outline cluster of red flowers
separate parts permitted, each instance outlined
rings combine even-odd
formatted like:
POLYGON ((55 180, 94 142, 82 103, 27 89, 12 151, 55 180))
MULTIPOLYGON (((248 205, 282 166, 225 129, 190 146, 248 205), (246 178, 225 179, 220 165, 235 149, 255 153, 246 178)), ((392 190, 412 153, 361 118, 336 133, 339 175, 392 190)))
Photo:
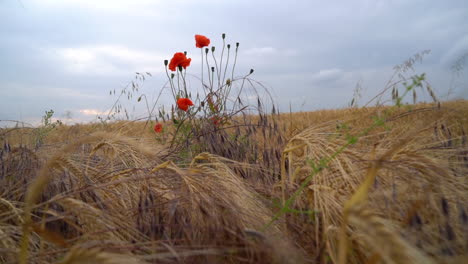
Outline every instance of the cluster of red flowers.
MULTIPOLYGON (((185 53, 181 52, 176 52, 170 61, 168 67, 172 71, 176 71, 180 67, 185 69, 189 66, 191 62, 191 58, 187 58, 185 53)), ((189 107, 195 104, 188 98, 179 98, 177 101, 177 107, 184 111, 188 111, 189 107)), ((196 47, 198 48, 202 48, 210 45, 210 39, 205 36, 201 35, 195 35, 196 47)), ((161 123, 157 123, 154 127, 154 131, 157 133, 161 133, 163 130, 163 126, 161 123)), ((215 117, 211 119, 214 125, 218 126, 222 120, 218 117, 215 117)))
MULTIPOLYGON (((171 60, 170 60, 168 68, 172 71, 176 71, 179 67, 186 69, 186 67, 190 66, 191 58, 187 58, 185 53, 180 52, 176 52, 178 53, 175 53, 171 60)), ((184 111, 187 111, 189 107, 194 105, 192 101, 188 98, 180 98, 177 100, 177 104, 178 108, 184 111)), ((210 43, 210 39, 202 35, 195 35, 196 47, 201 48, 202 48, 209 45, 210 43)), ((156 128, 155 126, 155 130, 156 132, 156 128)))
MULTIPOLYGON (((170 61, 169 65, 169 69, 172 71, 176 71, 178 67, 182 67, 182 68, 186 69, 186 67, 190 66, 191 58, 187 58, 185 54, 181 52, 177 52, 170 61)), ((202 35, 195 35, 196 47, 198 48, 202 48, 209 45, 210 43, 210 39, 202 35)))

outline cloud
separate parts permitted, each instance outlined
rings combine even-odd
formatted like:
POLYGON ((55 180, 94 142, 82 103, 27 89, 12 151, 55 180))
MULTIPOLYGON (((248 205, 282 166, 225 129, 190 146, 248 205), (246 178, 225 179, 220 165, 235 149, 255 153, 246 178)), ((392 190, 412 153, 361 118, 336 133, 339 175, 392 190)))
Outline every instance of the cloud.
POLYGON ((80 100, 97 100, 102 98, 102 96, 96 94, 84 92, 82 90, 74 89, 66 87, 41 85, 25 85, 19 82, 15 83, 4 83, 3 86, 5 88, 0 90, 0 96, 11 97, 24 96, 35 97, 36 99, 40 99, 47 98, 55 100, 68 100, 73 98, 80 100))
POLYGON ((264 55, 273 54, 277 52, 277 50, 276 48, 267 46, 268 47, 255 48, 251 48, 243 52, 246 54, 251 55, 253 55, 259 56, 264 55))
MULTIPOLYGON (((0 9, 1 22, 0 61, 0 117, 12 119, 30 116, 40 117, 44 110, 55 109, 57 114, 69 109, 79 118, 91 117, 78 110, 94 110, 112 105, 114 99, 107 97, 109 90, 123 88, 134 76, 134 72, 150 71, 154 76, 146 80, 141 91, 156 98, 160 88, 167 81, 162 61, 171 57, 174 52, 187 50, 193 62, 186 74, 200 75, 200 51, 194 47, 193 34, 203 34, 210 37, 220 55, 221 33, 227 33, 226 43, 241 42, 235 76, 246 74, 252 68, 256 70, 251 77, 276 90, 280 100, 284 101, 283 108, 288 108, 290 100, 307 100, 304 110, 344 106, 348 103, 356 83, 361 79, 371 95, 381 88, 391 74, 393 66, 401 63, 411 55, 425 49, 432 49, 431 56, 423 61, 433 72, 427 76, 438 83, 443 90, 451 73, 448 68, 459 55, 466 51, 468 33, 463 25, 468 23, 466 0, 455 0, 450 3, 418 0, 414 1, 395 0, 389 1, 356 0, 351 2, 308 0, 294 0, 294 15, 284 10, 284 2, 279 0, 237 1, 202 0, 198 1, 180 0, 169 1, 157 0, 128 1, 124 0, 29 0, 23 2, 24 8, 16 1, 6 1, 0 9)), ((467 83, 466 73, 459 82, 467 83)), ((200 82, 194 81, 192 87, 196 87, 200 82)))
POLYGON ((65 1, 57 0, 36 0, 32 1, 28 1, 26 7, 29 4, 34 4, 38 7, 59 8, 84 8, 97 10, 114 11, 118 11, 122 12, 127 11, 130 9, 145 7, 149 6, 151 4, 158 4, 164 1, 152 0, 140 0, 136 3, 132 1, 124 0, 101 0, 97 1, 93 0, 69 0, 65 1))
POLYGON ((112 45, 96 45, 96 46, 72 48, 58 48, 53 51, 60 56, 68 71, 75 74, 92 73, 98 75, 115 75, 129 72, 129 66, 132 71, 150 71, 153 73, 159 73, 164 72, 163 66, 154 66, 157 65, 162 65, 162 61, 164 61, 164 56, 156 53, 130 49, 124 46, 112 45))
POLYGON ((341 69, 335 68, 331 68, 333 69, 327 69, 321 70, 317 73, 313 74, 310 78, 313 82, 321 82, 335 80, 339 78, 343 75, 343 71, 341 69))
POLYGON ((78 110, 78 112, 86 116, 94 116, 103 115, 107 115, 108 111, 101 111, 97 109, 82 109, 78 110))

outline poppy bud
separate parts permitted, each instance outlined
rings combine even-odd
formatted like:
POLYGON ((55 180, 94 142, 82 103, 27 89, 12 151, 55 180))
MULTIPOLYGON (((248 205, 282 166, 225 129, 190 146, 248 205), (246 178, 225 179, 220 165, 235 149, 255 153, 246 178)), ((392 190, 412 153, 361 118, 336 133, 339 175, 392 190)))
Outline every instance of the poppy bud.
POLYGON ((184 55, 187 55, 187 51, 184 51, 184 55))
POLYGON ((168 64, 168 60, 164 60, 164 65, 167 66, 168 64))
POLYGON ((213 67, 211 67, 212 72, 214 72, 215 68, 213 67))
POLYGON ((215 46, 211 46, 213 47, 211 49, 213 53, 215 50, 215 46))
POLYGON ((250 73, 248 74, 252 74, 254 71, 254 69, 250 69, 250 73))
POLYGON ((222 39, 225 39, 226 34, 224 32, 222 35, 222 39))
POLYGON ((231 45, 229 43, 228 45, 227 43, 227 47, 229 50, 231 45))
POLYGON ((175 76, 175 74, 173 73, 171 73, 171 78, 172 80, 175 76))
POLYGON ((180 64, 178 67, 179 71, 183 72, 182 71, 182 66, 180 64))
POLYGON ((236 48, 240 47, 239 46, 239 42, 236 43, 236 48))
POLYGON ((205 48, 205 53, 208 54, 209 50, 209 48, 205 48))

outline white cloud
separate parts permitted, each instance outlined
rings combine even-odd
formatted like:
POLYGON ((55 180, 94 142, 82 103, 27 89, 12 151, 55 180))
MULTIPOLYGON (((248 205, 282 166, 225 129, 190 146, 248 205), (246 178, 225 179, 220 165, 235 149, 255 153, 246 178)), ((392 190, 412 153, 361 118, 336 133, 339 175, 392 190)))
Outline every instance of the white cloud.
POLYGON ((327 69, 321 70, 317 73, 316 73, 311 76, 311 80, 316 82, 325 81, 336 79, 342 76, 343 75, 343 71, 341 69, 335 68, 331 68, 333 69, 327 69))
POLYGON ((65 87, 55 87, 46 85, 42 85, 28 84, 26 85, 19 82, 12 82, 10 83, 4 83, 2 87, 4 88, 0 90, 0 96, 9 97, 21 96, 25 96, 37 98, 43 98, 47 97, 56 100, 71 99, 71 98, 83 100, 97 100, 103 98, 97 95, 88 93, 81 90, 74 89, 65 87))
POLYGON ((128 73, 130 71, 150 71, 153 73, 159 73, 164 71, 164 67, 156 65, 161 65, 165 58, 163 55, 155 53, 130 49, 124 46, 112 45, 95 45, 97 46, 72 48, 59 48, 56 51, 64 62, 66 69, 70 72, 77 74, 83 74, 112 75, 124 73, 128 73))
POLYGON ((186 6, 196 4, 217 4, 219 0, 199 0, 195 2, 191 0, 174 0, 170 1, 160 0, 139 0, 135 1, 125 0, 31 0, 23 4, 28 8, 36 10, 50 10, 54 9, 64 12, 72 12, 78 10, 83 10, 87 12, 106 16, 111 15, 124 16, 122 17, 131 16, 140 18, 144 17, 159 18, 169 18, 174 15, 174 13, 180 12, 181 6, 186 6), (168 13, 169 8, 172 12, 168 13))
POLYGON ((123 11, 127 10, 131 8, 141 8, 142 6, 146 6, 150 4, 156 4, 164 1, 152 0, 141 0, 137 1, 119 0, 98 0, 100 1, 92 0, 65 0, 67 1, 59 0, 36 0, 35 3, 41 6, 64 7, 82 8, 95 9, 103 9, 107 11, 112 11, 119 10, 123 11))
POLYGON ((88 116, 92 116, 105 115, 109 112, 107 111, 101 111, 97 109, 80 109, 78 112, 82 114, 88 116))
POLYGON ((96 59, 93 53, 87 50, 80 49, 76 49, 66 48, 58 52, 65 58, 69 60, 71 60, 77 63, 88 63, 96 59))
POLYGON ((120 46, 110 45, 102 45, 98 46, 87 49, 98 54, 108 55, 109 56, 118 58, 132 63, 151 62, 158 61, 156 60, 162 61, 164 57, 160 55, 153 53, 140 51, 136 50, 132 50, 128 48, 120 46))

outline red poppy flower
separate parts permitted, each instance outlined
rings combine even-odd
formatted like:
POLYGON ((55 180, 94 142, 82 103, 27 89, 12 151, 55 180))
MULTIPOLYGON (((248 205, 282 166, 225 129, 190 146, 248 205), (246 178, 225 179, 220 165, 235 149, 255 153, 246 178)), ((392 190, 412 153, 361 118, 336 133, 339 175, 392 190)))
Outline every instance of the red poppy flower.
POLYGON ((157 133, 161 133, 163 129, 163 125, 161 123, 157 123, 154 127, 154 131, 157 133))
POLYGON ((196 45, 197 48, 202 48, 209 45, 210 43, 210 39, 202 35, 195 35, 196 45))
POLYGON ((176 68, 180 66, 184 68, 184 69, 190 65, 191 59, 192 58, 187 58, 185 54, 181 52, 177 52, 179 53, 175 53, 169 64, 169 69, 172 71, 176 71, 176 68))
POLYGON ((179 98, 177 101, 178 108, 184 111, 187 111, 189 107, 189 106, 193 106, 194 105, 192 101, 190 99, 186 98, 179 98))

